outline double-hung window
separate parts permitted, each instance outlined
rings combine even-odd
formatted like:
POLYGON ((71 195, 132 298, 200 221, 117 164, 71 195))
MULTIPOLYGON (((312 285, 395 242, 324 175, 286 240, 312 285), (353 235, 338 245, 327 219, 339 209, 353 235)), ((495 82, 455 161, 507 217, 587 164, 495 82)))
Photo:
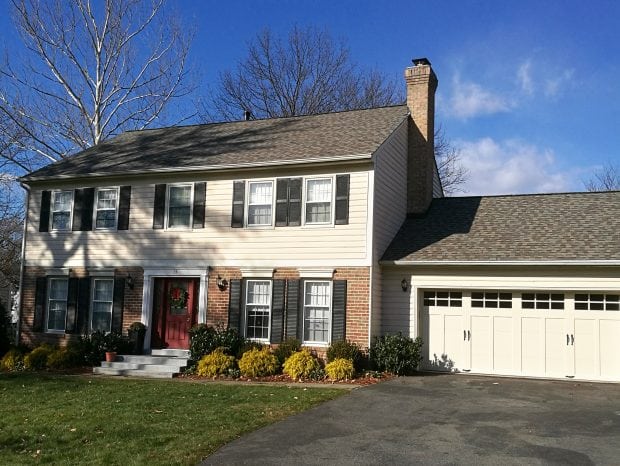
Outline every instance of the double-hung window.
POLYGON ((68 291, 68 278, 49 278, 49 286, 47 306, 47 331, 54 332, 64 332, 66 324, 67 303, 68 291))
POLYGON ((53 191, 51 212, 52 216, 52 230, 61 231, 66 231, 71 229, 71 213, 73 198, 73 191, 68 190, 64 191, 53 191))
POLYGON ((257 182, 249 182, 248 205, 248 211, 247 226, 272 226, 273 188, 273 181, 259 181, 257 182))
POLYGON ((192 184, 183 184, 181 185, 168 185, 168 192, 167 226, 169 228, 190 228, 192 224, 192 184))
POLYGON ((303 328, 303 335, 304 343, 315 344, 326 344, 330 342, 331 315, 332 311, 331 306, 332 301, 331 296, 331 281, 312 281, 304 281, 304 288, 303 313, 304 317, 303 328))
POLYGON ((248 280, 246 284, 245 309, 245 320, 246 338, 269 342, 272 284, 271 280, 248 280))
POLYGON ((95 229, 115 229, 117 224, 118 198, 118 188, 102 188, 97 190, 95 205, 95 229))
POLYGON ((305 216, 305 224, 330 224, 332 221, 332 178, 316 178, 314 179, 306 179, 305 216))
POLYGON ((113 302, 114 282, 113 278, 93 278, 92 301, 91 330, 96 331, 111 332, 111 326, 113 302))

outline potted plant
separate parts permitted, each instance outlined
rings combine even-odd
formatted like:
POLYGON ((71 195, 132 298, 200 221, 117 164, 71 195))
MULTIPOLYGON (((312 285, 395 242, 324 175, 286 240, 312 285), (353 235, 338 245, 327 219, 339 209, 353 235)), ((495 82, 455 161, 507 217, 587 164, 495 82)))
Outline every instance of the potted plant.
POLYGON ((132 347, 132 353, 137 355, 142 354, 143 349, 144 345, 144 341, 146 332, 146 326, 141 322, 135 322, 130 325, 128 330, 128 334, 132 347))
POLYGON ((119 351, 124 352, 128 351, 129 341, 127 337, 123 337, 120 333, 114 332, 106 333, 103 339, 103 348, 105 352, 106 362, 112 362, 116 360, 116 356, 119 351))

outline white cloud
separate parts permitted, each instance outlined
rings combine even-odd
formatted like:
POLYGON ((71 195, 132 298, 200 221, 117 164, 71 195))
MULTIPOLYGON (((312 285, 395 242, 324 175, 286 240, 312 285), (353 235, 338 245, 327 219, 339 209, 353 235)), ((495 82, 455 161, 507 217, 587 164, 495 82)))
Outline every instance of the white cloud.
POLYGON ((532 61, 528 60, 520 65, 517 72, 517 79, 520 86, 522 92, 528 95, 532 95, 534 92, 534 85, 532 81, 531 72, 531 62, 532 61))
POLYGON ((466 195, 484 195, 529 193, 562 192, 575 190, 580 170, 563 171, 558 167, 553 150, 537 147, 519 140, 508 140, 497 142, 491 138, 488 137, 473 141, 455 141, 456 146, 461 149, 461 162, 469 171, 469 179, 463 187, 466 195))
POLYGON ((453 79, 452 88, 452 94, 448 103, 448 112, 458 118, 465 119, 481 115, 487 115, 496 113, 509 111, 514 105, 507 99, 500 95, 485 89, 478 84, 470 82, 461 82, 458 75, 453 79))
POLYGON ((574 69, 569 69, 563 71, 560 75, 554 78, 550 78, 546 79, 544 89, 544 95, 547 97, 556 97, 562 88, 571 83, 574 73, 574 69))

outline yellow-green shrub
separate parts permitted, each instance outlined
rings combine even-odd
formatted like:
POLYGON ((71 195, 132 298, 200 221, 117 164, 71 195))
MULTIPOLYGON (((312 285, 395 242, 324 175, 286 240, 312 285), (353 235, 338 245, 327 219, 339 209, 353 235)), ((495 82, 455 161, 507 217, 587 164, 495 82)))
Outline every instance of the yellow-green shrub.
POLYGON ((224 349, 220 347, 216 349, 211 353, 206 355, 201 358, 198 364, 197 373, 199 376, 212 377, 219 375, 226 374, 229 369, 233 368, 235 357, 224 354, 224 349))
POLYGON ((258 377, 272 375, 278 371, 279 365, 277 357, 266 347, 265 348, 259 349, 254 348, 244 353, 238 363, 241 374, 247 377, 258 377))
POLYGON ((47 362, 47 367, 53 369, 66 369, 80 365, 81 359, 79 354, 75 350, 64 348, 60 348, 53 351, 48 355, 47 362))
POLYGON ((24 359, 24 365, 25 369, 32 370, 41 370, 45 368, 47 364, 47 360, 49 356, 53 351, 52 347, 46 344, 42 344, 26 355, 24 359))
POLYGON ((0 369, 6 371, 13 371, 22 370, 24 367, 23 354, 19 349, 13 348, 6 353, 0 361, 0 369))
POLYGON ((352 379, 354 375, 354 365, 352 360, 343 358, 337 358, 325 366, 325 371, 330 379, 335 380, 352 379))
POLYGON ((310 378, 316 371, 320 370, 320 365, 317 359, 306 349, 292 354, 285 362, 284 365, 283 372, 294 379, 305 378, 310 378))

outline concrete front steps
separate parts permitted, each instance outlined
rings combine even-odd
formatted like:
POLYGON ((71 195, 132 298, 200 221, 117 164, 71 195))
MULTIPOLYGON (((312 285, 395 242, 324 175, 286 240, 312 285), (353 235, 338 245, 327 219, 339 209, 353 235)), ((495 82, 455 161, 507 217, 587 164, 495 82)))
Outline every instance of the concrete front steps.
POLYGON ((155 378, 172 378, 179 374, 186 368, 189 357, 189 351, 176 349, 153 349, 150 355, 117 355, 115 362, 102 361, 101 367, 93 367, 93 374, 116 376, 129 376, 155 378))

